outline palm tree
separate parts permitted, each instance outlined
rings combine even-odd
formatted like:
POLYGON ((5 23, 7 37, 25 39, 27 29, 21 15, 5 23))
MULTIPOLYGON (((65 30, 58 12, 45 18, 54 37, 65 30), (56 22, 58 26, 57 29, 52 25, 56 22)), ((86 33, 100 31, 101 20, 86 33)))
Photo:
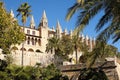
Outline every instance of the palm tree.
POLYGON ((48 38, 48 43, 46 49, 47 53, 48 52, 52 51, 50 52, 55 54, 54 56, 56 61, 57 59, 63 61, 64 60, 68 60, 69 59, 68 55, 73 53, 74 50, 71 37, 66 35, 63 35, 60 39, 55 37, 53 37, 49 39, 48 38), (54 51, 55 52, 53 52, 53 51, 54 51))
MULTIPOLYGON (((17 10, 18 13, 17 16, 21 15, 22 17, 21 22, 22 20, 23 26, 23 33, 24 31, 24 27, 27 20, 27 17, 31 16, 30 15, 31 10, 30 9, 31 6, 28 5, 28 3, 25 3, 21 4, 21 5, 17 10)), ((24 41, 22 44, 22 61, 21 65, 23 66, 23 60, 24 56, 23 58, 24 50, 24 41)))
POLYGON ((60 39, 56 38, 57 37, 53 37, 49 39, 48 40, 48 44, 46 44, 46 52, 52 51, 51 52, 52 54, 54 49, 55 53, 56 55, 57 53, 57 52, 60 46, 59 45, 60 39))
POLYGON ((82 51, 85 55, 88 51, 88 46, 83 42, 81 40, 79 36, 80 32, 80 28, 76 28, 73 33, 72 39, 72 43, 76 56, 76 64, 78 64, 78 51, 82 51))
POLYGON ((70 7, 66 16, 66 19, 69 20, 70 20, 70 19, 73 15, 75 12, 79 12, 78 19, 76 25, 76 26, 80 28, 81 31, 89 22, 95 15, 99 13, 99 11, 103 11, 102 10, 104 11, 104 15, 100 17, 102 18, 100 20, 96 27, 96 31, 101 31, 97 38, 97 39, 101 40, 105 40, 106 42, 112 35, 113 39, 113 42, 117 42, 120 38, 120 31, 118 30, 120 30, 119 26, 120 28, 119 22, 120 24, 120 9, 119 11, 120 5, 120 1, 118 0, 77 0, 77 2, 71 7, 70 7), (110 25, 104 28, 104 25, 108 23, 110 23, 110 25))
POLYGON ((73 54, 74 48, 72 43, 72 39, 71 36, 65 35, 64 34, 60 40, 60 44, 62 52, 64 52, 59 56, 62 56, 63 60, 68 60, 66 61, 70 60, 69 55, 72 54, 73 54))
POLYGON ((76 57, 76 65, 78 62, 78 49, 80 44, 79 43, 80 41, 78 37, 76 36, 75 35, 72 39, 72 43, 75 51, 76 57))
POLYGON ((54 54, 54 58, 55 58, 54 62, 57 66, 58 64, 58 60, 60 56, 63 52, 62 51, 62 46, 60 44, 60 39, 56 38, 57 37, 53 37, 49 39, 48 38, 48 43, 46 45, 46 52, 50 52, 54 54))

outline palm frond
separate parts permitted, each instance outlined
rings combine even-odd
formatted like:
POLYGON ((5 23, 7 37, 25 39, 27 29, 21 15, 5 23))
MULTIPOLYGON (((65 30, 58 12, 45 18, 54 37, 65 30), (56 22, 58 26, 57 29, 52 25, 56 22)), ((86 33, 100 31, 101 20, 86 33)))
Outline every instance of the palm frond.
POLYGON ((111 10, 110 10, 106 12, 102 17, 96 27, 96 31, 98 32, 99 31, 103 28, 105 24, 109 22, 112 18, 112 15, 111 10))
POLYGON ((111 31, 109 30, 112 28, 108 27, 102 31, 97 37, 97 40, 103 40, 107 42, 109 39, 111 35, 111 31))
POLYGON ((93 18, 102 8, 102 3, 104 2, 100 1, 102 2, 96 2, 88 6, 88 9, 86 9, 79 13, 81 14, 78 16, 78 19, 76 25, 79 26, 80 24, 84 24, 84 25, 88 24, 92 17, 93 18), (94 6, 93 7, 93 5, 94 5, 94 6))
POLYGON ((66 20, 69 21, 70 19, 76 11, 81 5, 82 4, 76 3, 71 7, 69 8, 66 16, 66 20))
POLYGON ((113 43, 117 42, 120 38, 120 32, 118 33, 116 33, 113 37, 113 43))

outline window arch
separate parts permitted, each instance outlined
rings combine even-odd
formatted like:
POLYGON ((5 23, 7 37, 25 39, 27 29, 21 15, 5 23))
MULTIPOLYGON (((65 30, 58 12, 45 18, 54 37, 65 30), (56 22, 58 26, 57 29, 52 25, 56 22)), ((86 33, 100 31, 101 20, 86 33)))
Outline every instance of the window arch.
POLYGON ((26 51, 26 49, 24 48, 19 49, 22 50, 26 51))
POLYGON ((27 42, 28 46, 30 43, 30 37, 28 37, 27 42))
POLYGON ((35 51, 31 48, 29 49, 28 50, 28 51, 33 52, 35 51))
POLYGON ((32 45, 34 45, 34 39, 33 38, 31 39, 32 45))
POLYGON ((37 38, 35 38, 35 46, 37 43, 37 38))
POLYGON ((10 49, 12 50, 17 50, 19 49, 15 46, 10 49))
POLYGON ((39 38, 38 41, 39 46, 41 46, 41 40, 39 38))
POLYGON ((44 53, 38 49, 37 48, 36 52, 40 53, 44 53))

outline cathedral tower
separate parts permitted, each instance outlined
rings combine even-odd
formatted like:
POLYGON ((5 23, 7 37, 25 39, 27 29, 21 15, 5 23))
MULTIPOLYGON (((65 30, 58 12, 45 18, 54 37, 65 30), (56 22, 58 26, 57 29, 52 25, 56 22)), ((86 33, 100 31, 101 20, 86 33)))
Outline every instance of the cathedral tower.
POLYGON ((61 38, 62 34, 61 36, 62 30, 62 29, 60 25, 59 21, 57 21, 56 30, 56 36, 57 38, 61 38))
POLYGON ((47 19, 45 10, 44 9, 43 13, 39 26, 39 32, 41 39, 41 43, 42 49, 41 49, 44 53, 46 49, 46 45, 48 41, 47 42, 48 36, 48 20, 47 19))

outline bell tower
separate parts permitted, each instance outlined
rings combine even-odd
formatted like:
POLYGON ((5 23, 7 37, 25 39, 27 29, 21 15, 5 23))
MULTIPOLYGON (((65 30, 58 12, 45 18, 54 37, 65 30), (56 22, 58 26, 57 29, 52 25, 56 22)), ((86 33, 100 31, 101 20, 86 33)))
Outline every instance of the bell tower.
POLYGON ((43 14, 38 28, 40 37, 41 37, 41 44, 42 50, 41 48, 42 52, 45 52, 46 48, 46 44, 48 43, 47 38, 48 40, 48 20, 47 19, 45 10, 44 9, 43 14))

